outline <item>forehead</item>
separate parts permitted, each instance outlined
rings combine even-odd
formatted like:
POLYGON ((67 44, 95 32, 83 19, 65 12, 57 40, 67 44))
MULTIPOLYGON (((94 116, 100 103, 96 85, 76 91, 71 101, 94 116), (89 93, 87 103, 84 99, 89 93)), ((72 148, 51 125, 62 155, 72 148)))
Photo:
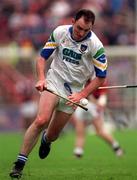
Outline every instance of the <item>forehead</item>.
POLYGON ((88 21, 88 22, 84 20, 84 17, 82 17, 76 21, 75 20, 75 24, 79 26, 84 29, 89 29, 90 28, 91 30, 92 26, 92 22, 88 21))

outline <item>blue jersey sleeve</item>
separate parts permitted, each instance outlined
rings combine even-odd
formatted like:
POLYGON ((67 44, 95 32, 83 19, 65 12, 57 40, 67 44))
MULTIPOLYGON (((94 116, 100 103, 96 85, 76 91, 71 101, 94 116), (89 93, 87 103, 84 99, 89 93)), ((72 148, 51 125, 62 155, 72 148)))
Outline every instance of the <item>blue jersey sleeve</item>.
POLYGON ((49 39, 43 48, 40 52, 40 54, 46 61, 48 59, 57 47, 59 45, 55 42, 54 38, 53 33, 52 33, 49 39))

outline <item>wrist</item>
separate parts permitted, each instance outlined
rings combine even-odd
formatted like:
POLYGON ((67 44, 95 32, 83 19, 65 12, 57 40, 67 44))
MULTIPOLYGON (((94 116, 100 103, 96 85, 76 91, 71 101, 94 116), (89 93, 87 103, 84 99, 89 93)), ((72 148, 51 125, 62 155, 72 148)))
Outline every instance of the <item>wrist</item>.
POLYGON ((85 91, 81 91, 81 93, 80 93, 82 98, 87 98, 88 97, 88 93, 85 91))
POLYGON ((38 77, 37 80, 40 81, 45 81, 45 76, 43 77, 38 77))

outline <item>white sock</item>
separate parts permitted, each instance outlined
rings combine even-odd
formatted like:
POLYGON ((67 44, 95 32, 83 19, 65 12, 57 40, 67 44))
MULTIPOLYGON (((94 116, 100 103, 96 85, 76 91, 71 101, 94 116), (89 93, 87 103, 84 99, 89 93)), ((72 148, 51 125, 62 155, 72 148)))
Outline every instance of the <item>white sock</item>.
POLYGON ((115 148, 119 147, 119 143, 116 141, 115 141, 112 143, 112 147, 115 148))
POLYGON ((83 155, 84 151, 82 148, 78 147, 77 146, 74 150, 74 154, 81 155, 83 155))

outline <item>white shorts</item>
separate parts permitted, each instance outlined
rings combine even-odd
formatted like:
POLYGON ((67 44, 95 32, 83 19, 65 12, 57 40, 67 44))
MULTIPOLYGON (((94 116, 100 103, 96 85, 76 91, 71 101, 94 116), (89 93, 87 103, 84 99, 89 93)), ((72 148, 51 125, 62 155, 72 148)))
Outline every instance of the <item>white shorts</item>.
POLYGON ((75 110, 74 115, 78 120, 85 121, 90 121, 100 116, 101 115, 103 115, 103 112, 99 112, 96 104, 92 103, 93 102, 88 102, 88 104, 84 107, 88 108, 88 111, 86 111, 82 109, 79 107, 75 110))
MULTIPOLYGON (((57 74, 54 73, 52 69, 50 69, 47 74, 47 79, 46 77, 47 83, 47 88, 66 98, 67 98, 68 95, 70 95, 70 92, 65 88, 64 83, 68 83, 66 82, 57 74)), ((71 106, 66 105, 66 103, 67 101, 61 98, 60 97, 59 103, 57 107, 57 110, 70 114, 71 114, 75 111, 74 110, 71 106)), ((77 92, 81 91, 81 90, 83 87, 83 85, 73 84, 74 85, 70 84, 69 83, 70 89, 71 87, 72 92, 77 92)))

